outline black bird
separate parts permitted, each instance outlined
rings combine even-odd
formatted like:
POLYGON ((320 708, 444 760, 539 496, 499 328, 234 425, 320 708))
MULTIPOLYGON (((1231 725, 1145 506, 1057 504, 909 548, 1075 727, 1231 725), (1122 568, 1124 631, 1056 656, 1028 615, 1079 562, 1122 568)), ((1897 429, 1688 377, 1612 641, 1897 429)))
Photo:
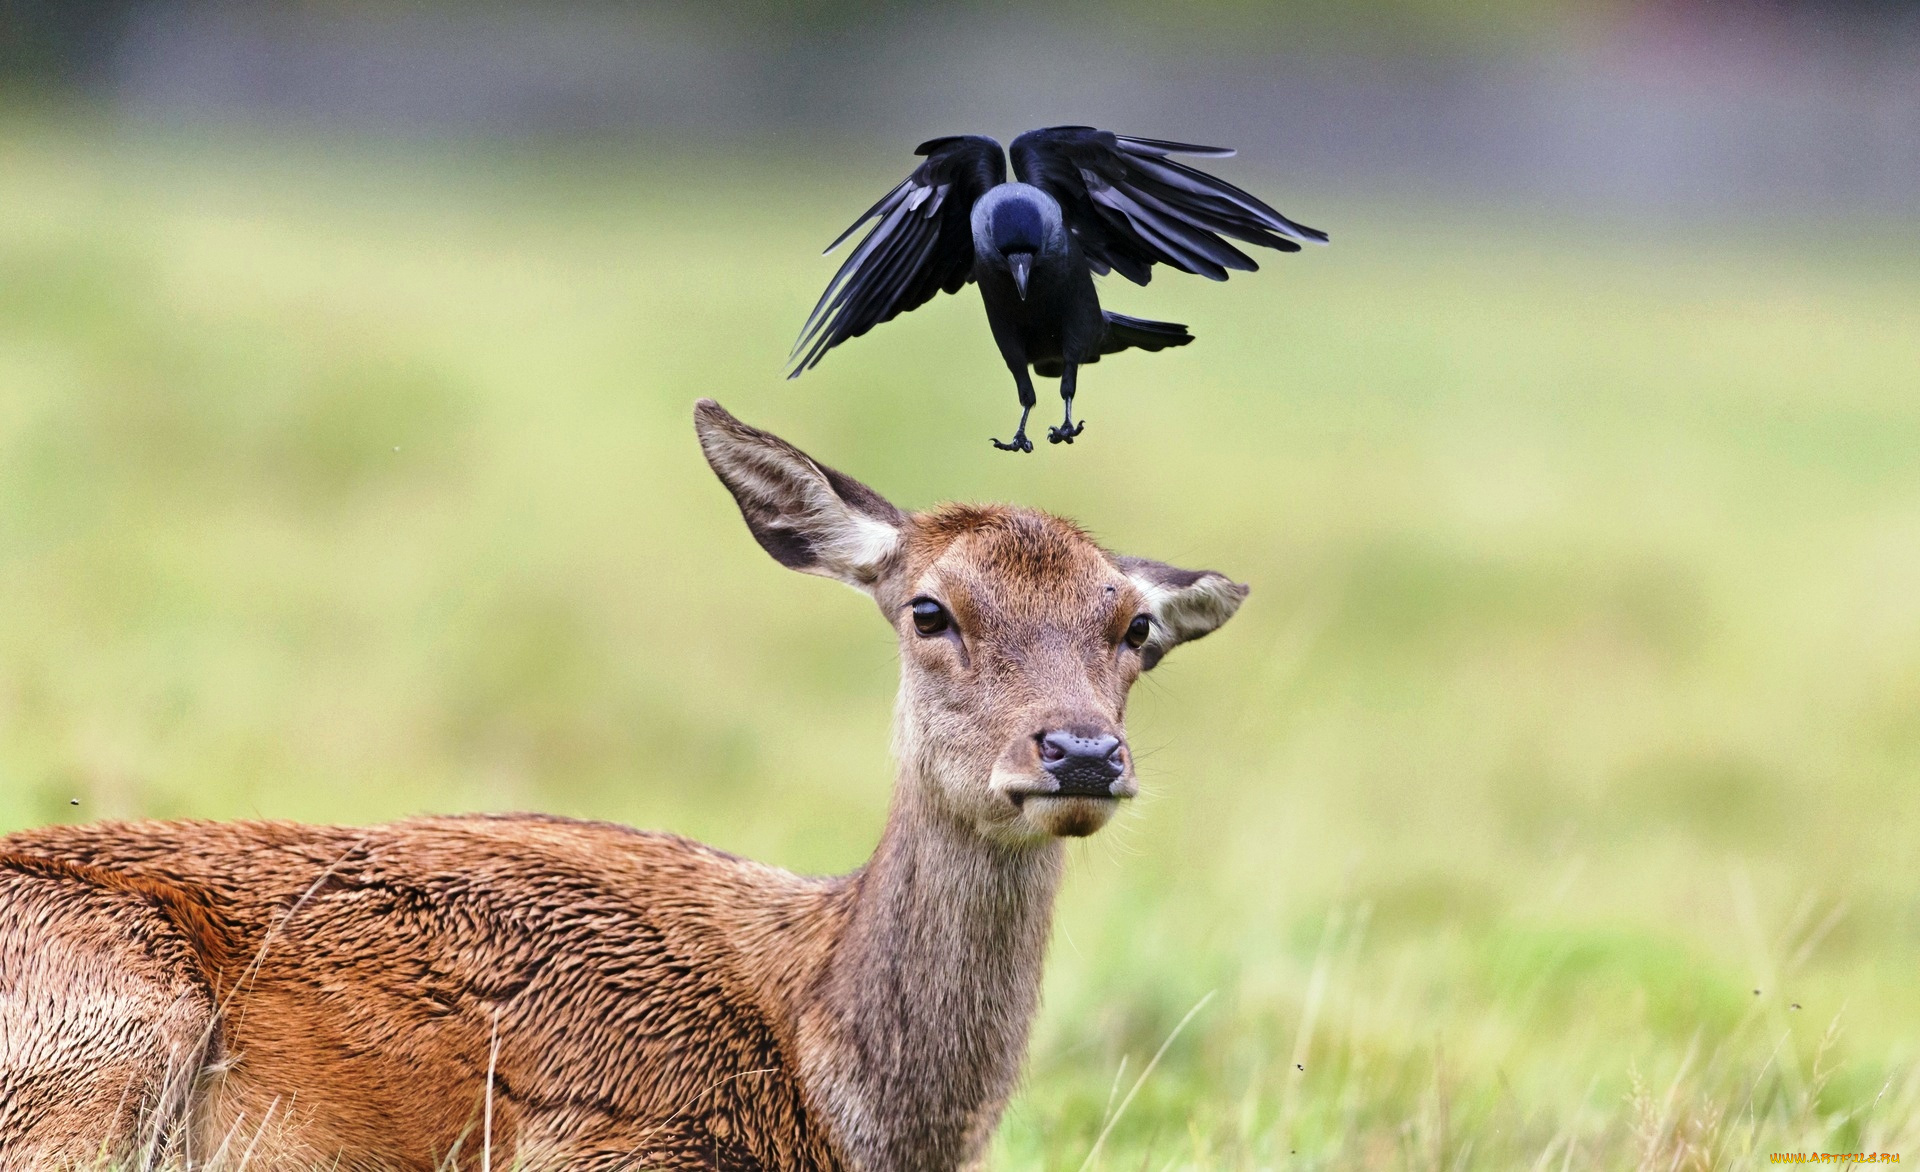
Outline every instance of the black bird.
POLYGON ((1014 139, 1010 150, 1016 182, 1006 182, 1006 161, 998 141, 981 135, 934 138, 915 149, 926 160, 827 247, 829 253, 870 220, 876 223, 831 280, 794 346, 792 378, 813 367, 834 346, 971 281, 978 281, 993 336, 1016 381, 1023 414, 1011 442, 992 441, 1001 450, 1032 451, 1024 426, 1037 400, 1029 372, 1061 379, 1064 421, 1049 430, 1049 441, 1071 443, 1085 427, 1071 418, 1078 366, 1131 347, 1154 352, 1194 340, 1184 325, 1140 319, 1101 310, 1092 277, 1110 271, 1145 286, 1156 263, 1223 281, 1231 270, 1254 271, 1259 266, 1222 236, 1293 253, 1303 241, 1326 243, 1327 234, 1291 221, 1246 191, 1168 157, 1174 154, 1229 158, 1233 150, 1126 136, 1081 125, 1033 130, 1014 139))

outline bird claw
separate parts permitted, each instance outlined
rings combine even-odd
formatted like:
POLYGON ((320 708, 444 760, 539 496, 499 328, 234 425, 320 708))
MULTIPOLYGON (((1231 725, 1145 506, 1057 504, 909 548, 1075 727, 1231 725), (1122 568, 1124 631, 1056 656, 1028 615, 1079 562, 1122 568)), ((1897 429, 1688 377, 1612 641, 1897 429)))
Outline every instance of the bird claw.
POLYGON ((1027 438, 1023 431, 1018 431, 1011 442, 1003 442, 994 437, 991 441, 996 449, 1004 451, 1014 451, 1030 453, 1034 450, 1032 442, 1027 438))
POLYGON ((1084 429, 1084 422, 1068 426, 1050 427, 1048 437, 1050 443, 1073 443, 1074 439, 1081 434, 1084 429))

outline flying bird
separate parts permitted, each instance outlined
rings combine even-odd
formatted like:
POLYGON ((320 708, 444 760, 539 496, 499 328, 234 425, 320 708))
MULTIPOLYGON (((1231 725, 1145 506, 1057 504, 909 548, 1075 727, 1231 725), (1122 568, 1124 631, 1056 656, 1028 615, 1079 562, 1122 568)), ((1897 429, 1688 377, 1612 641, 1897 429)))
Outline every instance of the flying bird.
POLYGON ((1259 266, 1225 238, 1294 253, 1305 242, 1326 243, 1326 233, 1295 223, 1251 194, 1169 156, 1231 157, 1230 149, 1127 136, 1081 125, 1028 131, 1013 140, 1010 152, 1016 182, 1006 180, 1006 158, 998 141, 980 135, 930 139, 915 149, 926 160, 827 247, 828 254, 870 221, 875 222, 829 283, 794 345, 790 378, 816 366, 830 348, 969 282, 978 282, 993 336, 1016 383, 1022 414, 1011 441, 992 440, 1001 450, 1031 452, 1025 428, 1036 399, 1031 373, 1059 378, 1065 407, 1062 425, 1048 429, 1050 443, 1071 443, 1085 427, 1072 419, 1078 367, 1130 347, 1154 352, 1193 341, 1185 325, 1124 316, 1101 308, 1092 277, 1114 272, 1139 285, 1148 284, 1154 263, 1217 280, 1259 266))

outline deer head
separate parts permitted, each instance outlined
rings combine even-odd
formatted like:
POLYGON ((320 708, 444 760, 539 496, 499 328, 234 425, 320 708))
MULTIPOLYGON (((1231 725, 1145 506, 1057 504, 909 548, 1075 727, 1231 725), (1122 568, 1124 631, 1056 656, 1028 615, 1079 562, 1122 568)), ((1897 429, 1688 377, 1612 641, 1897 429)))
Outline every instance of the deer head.
POLYGON ((710 399, 696 405, 696 429, 708 462, 734 496, 753 536, 781 565, 847 583, 872 597, 899 637, 902 672, 895 745, 905 784, 917 785, 933 807, 991 839, 1016 847, 1099 830, 1138 787, 1124 732, 1125 703, 1132 683, 1177 645, 1207 635, 1231 617, 1249 590, 1214 572, 1182 570, 1156 561, 1109 554, 1072 522, 1024 507, 947 505, 912 514, 777 437, 742 423, 710 399))

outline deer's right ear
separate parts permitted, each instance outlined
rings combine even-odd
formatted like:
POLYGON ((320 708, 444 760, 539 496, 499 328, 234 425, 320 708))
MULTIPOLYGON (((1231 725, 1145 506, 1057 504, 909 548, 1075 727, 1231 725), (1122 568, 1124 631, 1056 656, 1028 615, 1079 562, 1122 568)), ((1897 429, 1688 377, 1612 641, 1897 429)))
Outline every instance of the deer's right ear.
POLYGON ((701 399, 695 406, 696 432, 709 465, 733 495, 753 536, 770 555, 789 568, 836 579, 870 593, 899 553, 906 521, 904 513, 865 485, 819 463, 779 437, 742 423, 711 399, 701 399))

